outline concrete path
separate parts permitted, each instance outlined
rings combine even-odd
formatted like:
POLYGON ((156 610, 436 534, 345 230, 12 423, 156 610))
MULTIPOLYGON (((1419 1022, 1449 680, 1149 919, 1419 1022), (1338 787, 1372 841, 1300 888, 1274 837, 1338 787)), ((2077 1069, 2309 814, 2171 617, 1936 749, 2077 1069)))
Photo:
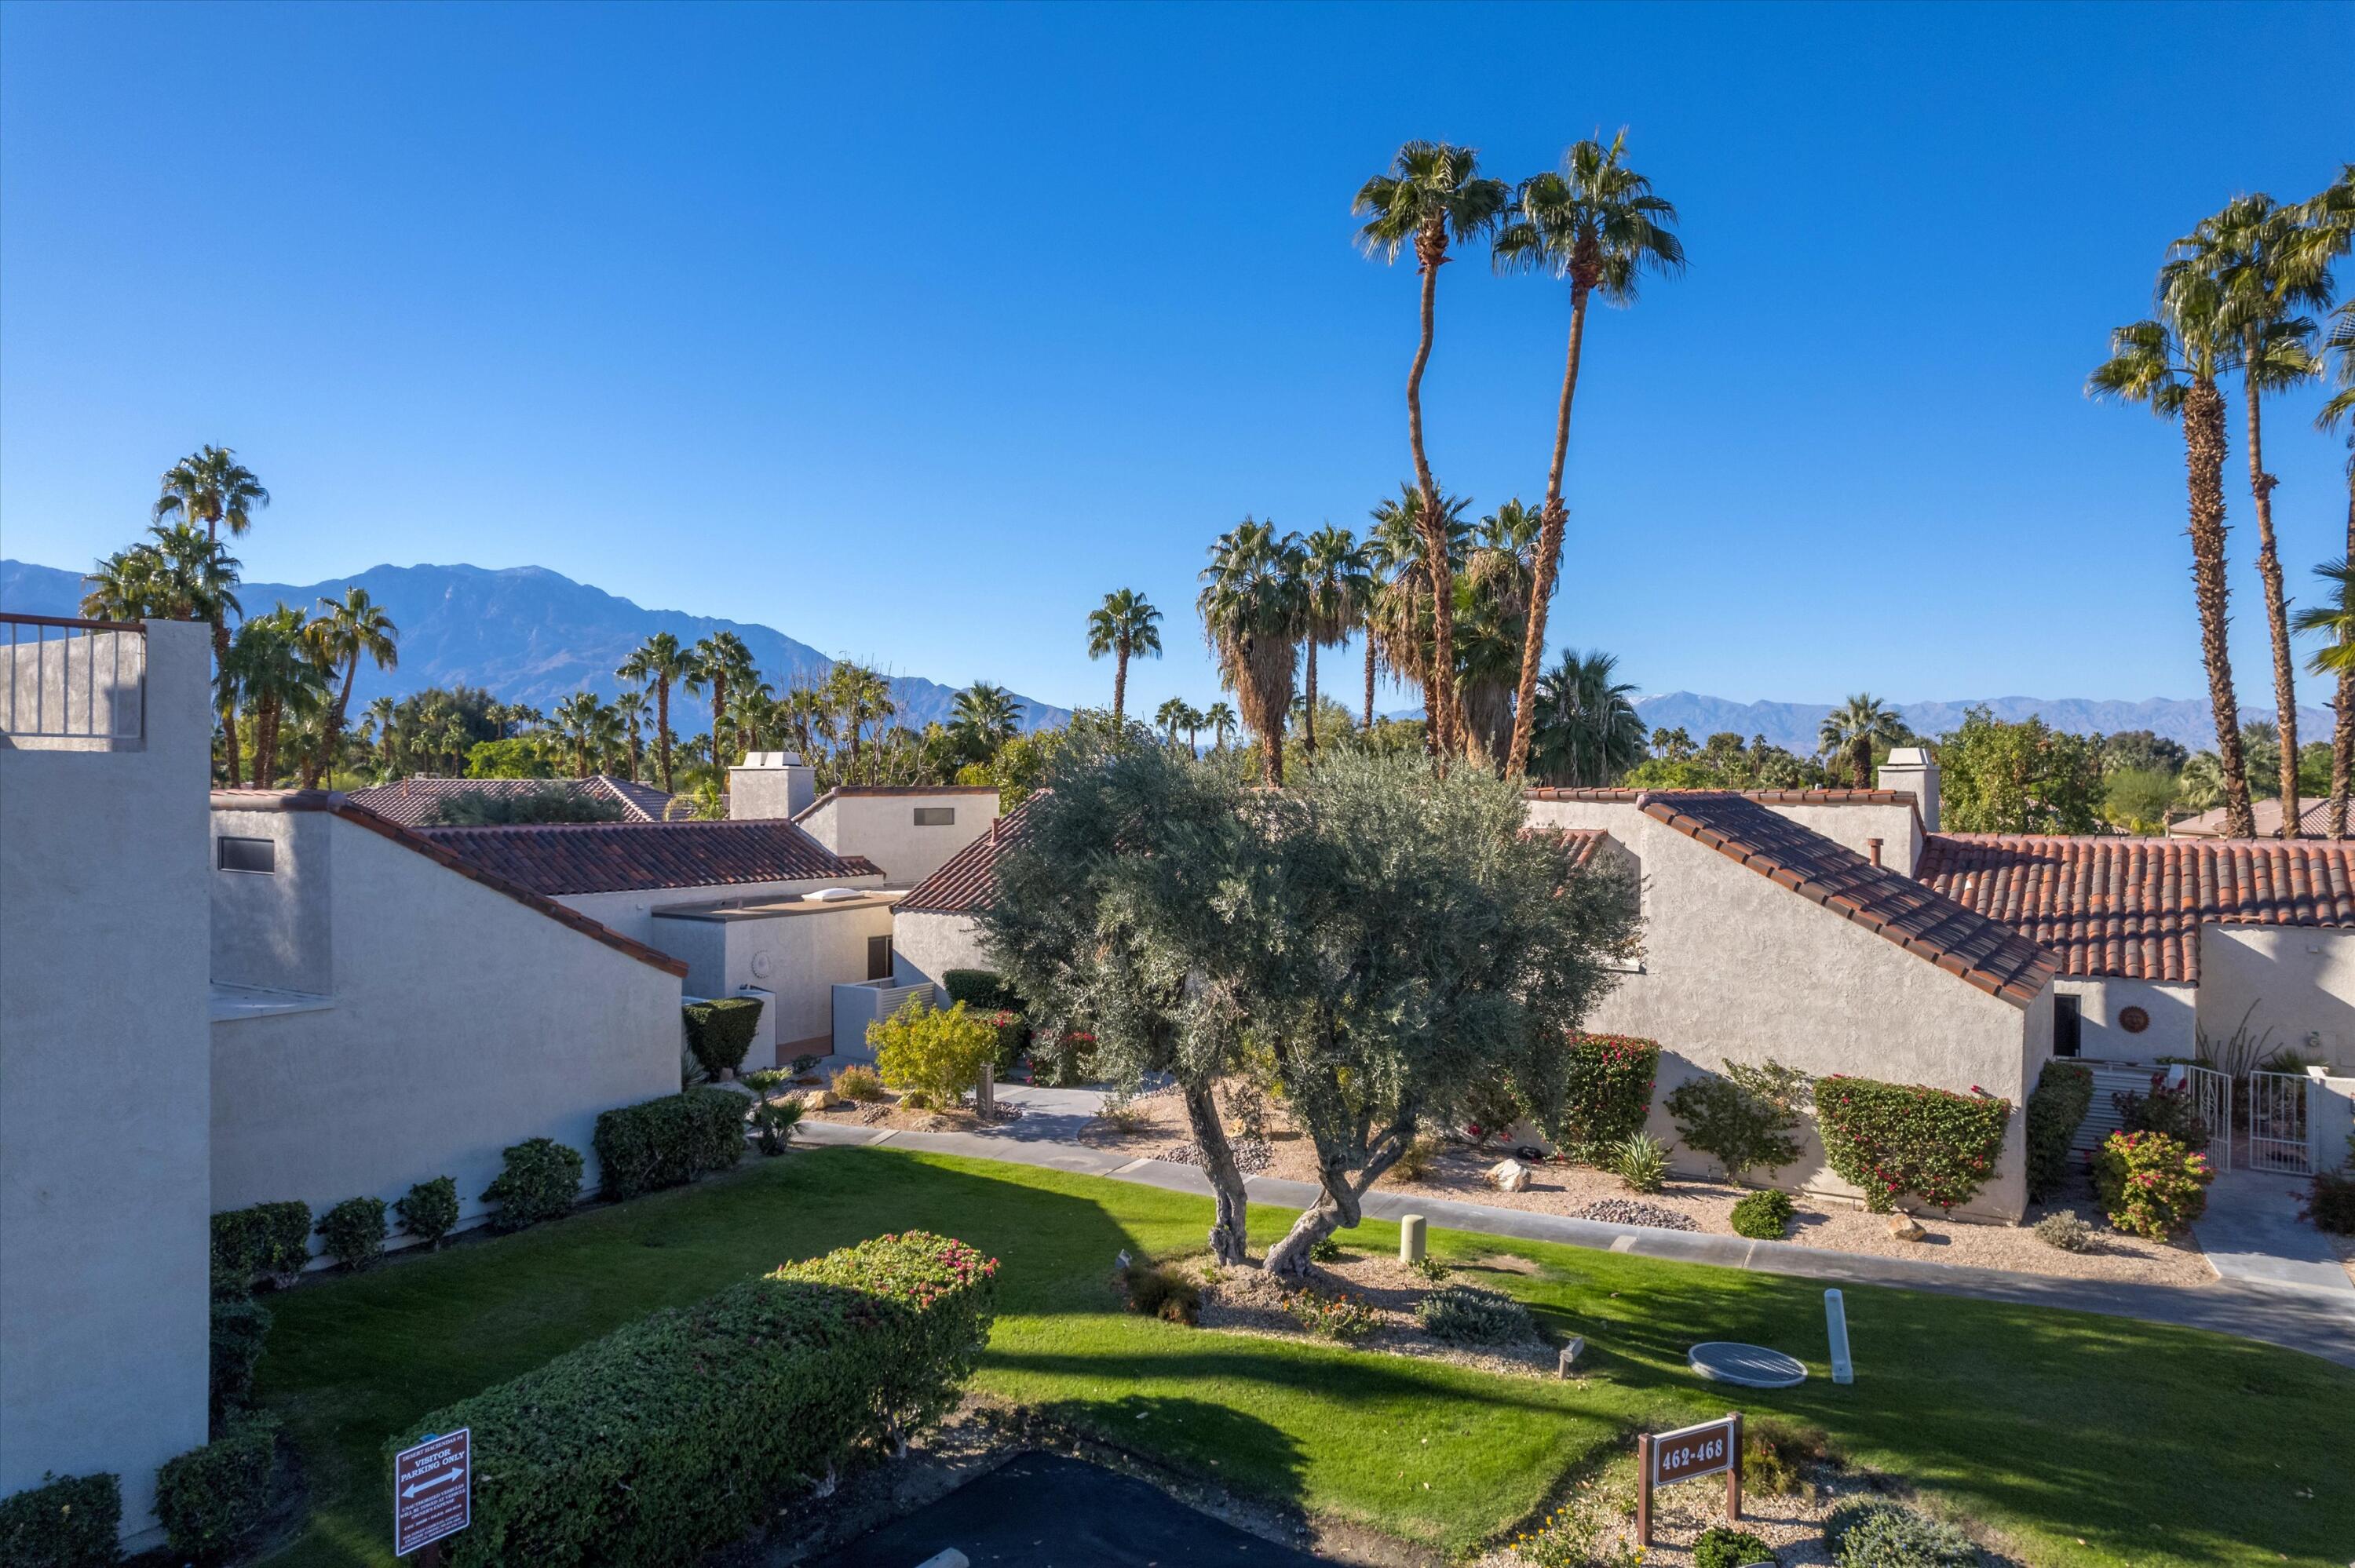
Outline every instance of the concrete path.
POLYGON ((2210 1189, 2205 1214, 2191 1227, 2210 1262, 2225 1280, 2300 1287, 2345 1297, 2350 1310, 2355 1310, 2355 1284, 2318 1228, 2296 1218, 2300 1200, 2307 1189, 2305 1181, 2242 1169, 2219 1174, 2210 1189))
MULTIPOLYGON (((2230 1277, 2203 1287, 2110 1283, 1874 1256, 1718 1234, 1637 1227, 1447 1200, 1409 1199, 1377 1189, 1364 1202, 1367 1213, 1384 1220, 1416 1212, 1436 1227, 1822 1280, 1830 1285, 1877 1286, 2081 1311, 2206 1330, 2270 1342, 2355 1367, 2355 1298, 2341 1270, 2337 1289, 2252 1277, 2230 1277)), ((1041 1166, 1207 1196, 1208 1180, 1192 1167, 1071 1143, 1019 1138, 1023 1120, 973 1133, 900 1131, 806 1120, 795 1129, 795 1139, 815 1145, 876 1145, 1041 1166)), ((1297 1210, 1316 1201, 1313 1183, 1255 1176, 1246 1181, 1252 1202, 1297 1210)))

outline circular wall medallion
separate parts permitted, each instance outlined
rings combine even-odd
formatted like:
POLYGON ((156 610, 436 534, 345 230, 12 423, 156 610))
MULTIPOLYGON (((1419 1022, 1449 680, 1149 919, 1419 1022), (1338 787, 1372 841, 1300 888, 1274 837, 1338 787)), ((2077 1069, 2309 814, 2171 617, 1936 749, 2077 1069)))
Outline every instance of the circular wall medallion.
POLYGON ((2118 1015, 2119 1026, 2128 1033, 2139 1033, 2147 1029, 2150 1022, 2148 1013, 2142 1007, 2130 1005, 2121 1010, 2118 1015))
POLYGON ((763 950, 755 953, 751 959, 751 968, 755 978, 765 979, 769 977, 773 968, 773 960, 770 952, 763 950))

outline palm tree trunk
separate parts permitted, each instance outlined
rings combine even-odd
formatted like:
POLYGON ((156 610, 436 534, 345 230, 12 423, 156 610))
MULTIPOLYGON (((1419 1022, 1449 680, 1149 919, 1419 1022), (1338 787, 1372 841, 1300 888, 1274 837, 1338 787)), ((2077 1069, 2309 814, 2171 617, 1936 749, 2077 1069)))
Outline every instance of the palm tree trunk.
POLYGON ((227 787, 233 789, 240 787, 241 779, 241 759, 234 696, 229 694, 227 677, 229 654, 229 638, 223 620, 217 616, 211 624, 216 663, 221 673, 221 698, 218 710, 223 723, 227 787))
POLYGON ((1583 326, 1591 292, 1576 286, 1548 487, 1540 521, 1540 535, 1515 704, 1514 724, 1506 776, 1516 780, 1525 776, 1533 734, 1536 689, 1542 662, 1550 598, 1554 589, 1565 529, 1566 511, 1561 492, 1572 406, 1580 369, 1583 326))
POLYGON ((1369 735, 1375 723, 1375 710, 1377 667, 1377 652, 1370 625, 1359 629, 1366 639, 1364 691, 1364 726, 1369 735))
POLYGON ((1434 236, 1428 228, 1417 239, 1421 264, 1420 338, 1406 387, 1412 453, 1422 503, 1422 526, 1433 598, 1434 649, 1425 683, 1426 716, 1435 753, 1444 768, 1452 749, 1455 719, 1452 568, 1447 554, 1445 528, 1439 514, 1438 493, 1426 458, 1419 390, 1434 339, 1436 269, 1445 261, 1444 231, 1434 236))
POLYGON ((2253 497, 2260 540, 2256 564, 2264 588, 2273 660, 2280 745, 2280 786, 2283 812, 2282 838, 2299 837, 2298 756, 2294 659, 2289 637, 2283 577, 2273 531, 2270 494, 2277 481, 2263 470, 2259 388, 2254 381, 2244 376, 2247 444, 2253 497))
POLYGON ((1315 724, 1317 686, 1316 659, 1317 650, 1316 639, 1313 635, 1305 640, 1306 654, 1304 718, 1304 752, 1306 758, 1313 762, 1316 746, 1315 724))
POLYGON ((2225 569, 2225 513, 2221 477, 2225 450, 2222 399, 2212 380, 2195 381, 2186 394, 2182 413, 2187 451, 2190 527, 2194 554, 2195 592, 2224 788, 2227 837, 2254 838, 2255 834, 2228 649, 2229 591, 2225 569))
POLYGON ((724 676, 714 673, 712 680, 713 702, 713 715, 710 735, 710 761, 715 776, 724 776, 725 768, 722 759, 721 735, 726 709, 725 705, 726 682, 724 676))
MULTIPOLYGON (((2333 750, 2333 775, 2328 831, 2331 839, 2347 839, 2350 778, 2355 778, 2355 669, 2339 673, 2336 690, 2333 750)), ((2348 520, 2348 558, 2355 561, 2355 470, 2350 470, 2348 520)))
POLYGON ((1119 730, 1123 722, 1124 712, 1125 680, 1129 653, 1128 645, 1124 641, 1115 645, 1115 682, 1114 713, 1115 732, 1119 730))
POLYGON ((258 788, 273 788, 277 776, 277 736, 280 703, 276 697, 264 698, 256 719, 255 782, 258 788))

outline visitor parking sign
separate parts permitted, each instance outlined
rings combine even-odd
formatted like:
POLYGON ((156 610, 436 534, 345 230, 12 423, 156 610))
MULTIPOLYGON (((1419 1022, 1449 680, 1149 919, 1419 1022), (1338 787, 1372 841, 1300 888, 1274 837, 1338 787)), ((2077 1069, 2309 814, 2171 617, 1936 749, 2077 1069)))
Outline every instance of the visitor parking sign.
POLYGON ((396 1455, 394 1476, 394 1554, 403 1556, 465 1529, 471 1521, 471 1429, 430 1437, 396 1455))

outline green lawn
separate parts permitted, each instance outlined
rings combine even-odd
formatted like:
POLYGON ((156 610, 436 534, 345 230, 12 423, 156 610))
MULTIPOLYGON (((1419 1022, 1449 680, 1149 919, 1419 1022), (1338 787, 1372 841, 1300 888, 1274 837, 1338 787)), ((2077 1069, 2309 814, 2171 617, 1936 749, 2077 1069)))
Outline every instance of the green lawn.
MULTIPOLYGON (((2346 1563, 2355 1530, 2355 1372, 2252 1342, 2114 1319, 1861 1287, 1847 1291, 1859 1381, 1835 1388, 1822 1362, 1821 1288, 1803 1281, 1441 1232, 1433 1252, 1463 1261, 1509 1251, 1540 1263, 1536 1277, 1499 1272, 1483 1277, 1524 1298, 1559 1328, 1587 1335, 1594 1374, 1580 1383, 1502 1377, 1392 1357, 1181 1329, 1121 1313, 1106 1284, 1115 1252, 1171 1253, 1200 1245, 1208 1200, 1050 1171, 875 1150, 838 1149, 751 1163, 732 1176, 279 1298, 261 1393, 289 1422, 311 1470, 313 1525, 279 1564, 391 1563, 377 1454, 388 1431, 659 1306, 690 1301, 733 1279, 882 1231, 919 1226, 958 1235, 1004 1258, 1001 1315, 979 1379, 984 1389, 1263 1498, 1462 1552, 1529 1515, 1570 1468, 1604 1457, 1626 1431, 1720 1414, 1728 1403, 1685 1372, 1683 1348, 1706 1337, 1753 1340, 1802 1354, 1818 1375, 1796 1390, 1753 1394, 1741 1407, 1821 1426, 1853 1458, 1909 1479, 2009 1535, 2033 1564, 2346 1563)), ((1346 1239, 1393 1248, 1395 1227, 1371 1223, 1346 1239)), ((1253 1213, 1254 1234, 1270 1235, 1288 1216, 1253 1213)))

